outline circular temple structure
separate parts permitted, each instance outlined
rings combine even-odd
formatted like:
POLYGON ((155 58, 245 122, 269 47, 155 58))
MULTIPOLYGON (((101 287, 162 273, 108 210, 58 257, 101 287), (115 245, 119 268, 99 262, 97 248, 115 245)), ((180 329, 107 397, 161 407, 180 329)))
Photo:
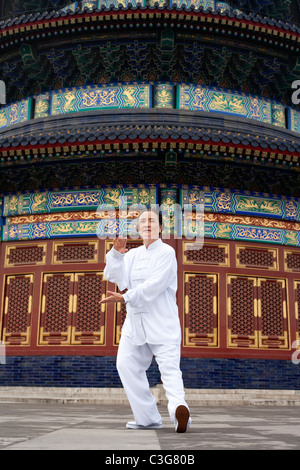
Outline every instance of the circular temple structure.
MULTIPOLYGON (((139 237, 130 237, 130 227, 142 206, 160 205, 164 212, 164 239, 176 250, 178 263, 178 302, 182 332, 182 371, 186 388, 299 389, 299 369, 292 361, 292 354, 300 345, 300 111, 300 9, 298 0, 241 0, 222 2, 216 0, 158 1, 99 0, 74 2, 0 0, 0 339, 6 355, 5 367, 0 366, 0 386, 121 387, 114 361, 127 308, 118 304, 99 307, 100 298, 115 287, 104 279, 105 256, 118 232, 128 234, 128 249, 141 245, 139 237), (197 237, 199 225, 203 232, 197 237)), ((161 381, 154 363, 148 373, 151 386, 161 381)))

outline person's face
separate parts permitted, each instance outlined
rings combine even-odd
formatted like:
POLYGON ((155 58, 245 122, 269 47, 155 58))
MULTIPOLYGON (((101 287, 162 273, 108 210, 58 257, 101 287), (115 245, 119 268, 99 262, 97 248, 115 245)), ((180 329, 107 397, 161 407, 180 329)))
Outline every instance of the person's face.
POLYGON ((159 234, 161 230, 161 226, 159 224, 159 219, 157 214, 151 211, 143 212, 139 219, 138 225, 138 229, 141 237, 143 239, 155 239, 159 238, 159 234))

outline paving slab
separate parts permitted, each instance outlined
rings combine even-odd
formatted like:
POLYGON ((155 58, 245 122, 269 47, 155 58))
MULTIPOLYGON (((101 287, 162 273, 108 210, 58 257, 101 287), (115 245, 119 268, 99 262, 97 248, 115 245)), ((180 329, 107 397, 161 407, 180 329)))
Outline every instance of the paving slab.
POLYGON ((127 421, 133 420, 129 405, 62 404, 58 403, 6 403, 0 403, 0 450, 101 450, 111 456, 111 451, 129 452, 152 451, 156 453, 163 451, 195 453, 201 450, 300 450, 300 407, 244 406, 191 406, 192 425, 188 433, 180 434, 175 433, 165 405, 158 405, 163 419, 163 428, 156 430, 130 430, 125 427, 127 421))
POLYGON ((26 441, 17 443, 11 446, 11 450, 117 450, 133 450, 160 450, 160 445, 157 437, 155 431, 140 431, 137 440, 133 442, 133 437, 130 433, 123 430, 114 430, 113 435, 105 429, 91 428, 87 429, 83 428, 78 429, 64 428, 26 441))

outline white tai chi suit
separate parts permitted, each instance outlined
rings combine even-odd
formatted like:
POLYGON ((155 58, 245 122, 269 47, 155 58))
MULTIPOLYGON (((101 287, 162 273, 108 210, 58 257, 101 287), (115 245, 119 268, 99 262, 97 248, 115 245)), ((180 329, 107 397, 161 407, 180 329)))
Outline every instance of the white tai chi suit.
POLYGON ((144 245, 134 248, 123 254, 113 248, 107 253, 104 274, 105 279, 117 284, 120 290, 129 289, 123 296, 126 303, 127 315, 122 330, 117 359, 117 369, 132 409, 136 423, 143 426, 162 422, 161 416, 158 411, 155 399, 150 391, 146 371, 151 364, 154 355, 160 371, 161 377, 168 401, 168 409, 171 420, 175 423, 175 412, 178 405, 186 405, 184 389, 180 367, 180 353, 181 331, 176 300, 177 282, 177 262, 174 249, 159 239, 150 244, 147 249, 144 245))

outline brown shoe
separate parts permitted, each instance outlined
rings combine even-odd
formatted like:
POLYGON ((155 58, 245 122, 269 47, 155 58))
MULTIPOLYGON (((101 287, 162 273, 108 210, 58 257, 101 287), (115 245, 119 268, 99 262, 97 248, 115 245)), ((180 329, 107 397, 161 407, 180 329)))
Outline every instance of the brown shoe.
POLYGON ((179 433, 183 433, 187 431, 189 429, 191 420, 189 411, 187 407, 183 405, 179 405, 176 409, 175 416, 175 431, 179 433))

